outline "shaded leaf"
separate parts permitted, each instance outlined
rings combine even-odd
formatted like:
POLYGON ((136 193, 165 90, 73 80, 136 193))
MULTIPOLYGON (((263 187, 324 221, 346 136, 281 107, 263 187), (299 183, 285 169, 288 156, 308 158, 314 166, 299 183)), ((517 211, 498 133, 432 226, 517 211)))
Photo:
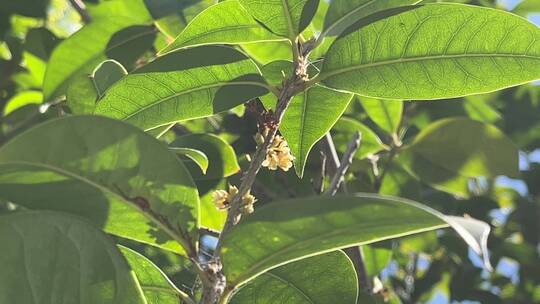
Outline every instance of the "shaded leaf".
POLYGON ((198 215, 198 194, 189 174, 180 161, 160 142, 136 128, 118 121, 96 116, 72 116, 46 122, 23 133, 0 148, 0 196, 26 208, 42 210, 56 210, 74 214, 87 218, 107 232, 178 252, 183 252, 179 245, 171 240, 171 235, 184 246, 195 246, 190 242, 197 239, 198 215), (163 217, 168 223, 150 219, 140 211, 151 207, 152 212, 163 217))
POLYGON ((362 245, 384 240, 441 228, 447 226, 438 216, 437 212, 419 204, 406 200, 369 194, 359 194, 355 196, 306 198, 289 201, 275 202, 270 205, 262 207, 235 227, 225 236, 221 253, 228 281, 232 286, 240 285, 262 273, 281 265, 314 255, 355 245, 362 245))
POLYGON ((114 60, 106 60, 98 65, 92 74, 92 78, 96 89, 98 93, 99 97, 103 96, 106 90, 116 82, 126 75, 127 75, 126 69, 118 62, 114 60))
POLYGON ((186 295, 177 288, 163 272, 154 263, 144 256, 135 251, 123 246, 118 246, 121 252, 126 259, 129 265, 133 271, 141 287, 148 304, 178 304, 181 295, 186 295))
POLYGON ((145 130, 150 130, 179 121, 205 117, 230 109, 244 102, 267 93, 267 86, 255 64, 242 53, 232 48, 223 46, 201 46, 170 53, 161 57, 123 78, 112 86, 98 104, 95 113, 118 119, 124 120, 145 130))
MULTIPOLYGON (((236 226, 225 236, 221 250, 221 255, 228 282, 231 286, 238 286, 271 269, 304 258, 355 245, 363 245, 447 227, 445 216, 437 211, 413 201, 400 198, 373 194, 361 193, 352 196, 318 197, 276 202, 258 209, 255 213, 236 226), (259 240, 253 243, 253 239, 259 240)), ((474 248, 484 249, 486 238, 478 238, 479 233, 469 231, 470 225, 461 226, 459 222, 450 220, 449 224, 474 248)), ((487 252, 482 255, 487 257, 487 252)))
POLYGON ((70 79, 68 87, 66 93, 66 102, 68 106, 73 114, 92 114, 94 111, 96 106, 96 102, 98 98, 98 93, 91 75, 85 74, 81 74, 75 76, 70 79))
MULTIPOLYGON (((500 175, 518 176, 518 168, 519 152, 516 146, 499 130, 495 126, 464 118, 450 118, 437 121, 424 129, 406 149, 422 158, 417 161, 428 161, 433 164, 466 177, 477 177, 481 176, 492 177, 500 175)), ((411 171, 415 172, 413 162, 411 171)))
POLYGON ((322 68, 321 79, 327 86, 356 93, 360 95, 388 99, 435 99, 448 98, 488 92, 533 81, 540 78, 540 29, 524 19, 499 10, 456 4, 428 4, 393 11, 392 16, 365 26, 358 24, 347 30, 329 49, 322 68))
POLYGON ((362 137, 360 147, 354 157, 358 159, 362 159, 374 154, 385 149, 385 145, 381 141, 379 137, 369 128, 363 124, 351 118, 346 117, 342 117, 335 125, 332 130, 332 136, 337 150, 343 153, 346 151, 348 145, 356 132, 360 132, 362 137))
POLYGON ((117 60, 125 66, 129 66, 137 60, 153 43, 155 35, 155 29, 150 26, 134 26, 134 19, 117 17, 101 21, 95 21, 84 27, 76 33, 58 45, 53 52, 47 67, 43 87, 45 100, 49 101, 65 94, 69 80, 75 76, 84 74, 89 75, 98 64, 109 58, 117 60))
POLYGON ((206 172, 208 168, 208 162, 209 164, 208 157, 204 153, 198 150, 189 148, 173 147, 170 148, 170 150, 178 155, 181 155, 191 160, 199 167, 203 174, 206 174, 206 172))
POLYGON ((138 282, 112 240, 105 234, 81 219, 63 214, 43 211, 19 212, 0 216, 0 241, 2 245, 0 281, 0 303, 57 303, 66 302, 91 304, 96 303, 111 304, 146 303, 138 282))
POLYGON ((385 131, 389 134, 395 134, 398 130, 402 117, 404 105, 402 101, 392 100, 387 100, 375 99, 364 97, 362 97, 359 99, 362 106, 371 120, 377 124, 381 129, 385 131))
POLYGON ((240 289, 231 300, 231 304, 257 303, 276 304, 294 303, 299 304, 313 304, 317 303, 324 304, 330 303, 355 304, 358 292, 358 286, 356 274, 352 263, 347 256, 341 250, 328 253, 308 258, 276 268, 260 276, 240 289))
POLYGON ((201 151, 203 153, 207 156, 209 165, 208 170, 205 174, 201 174, 200 170, 195 169, 190 164, 186 164, 195 179, 218 179, 230 176, 239 172, 240 171, 240 167, 238 163, 234 149, 226 142, 218 136, 211 134, 189 134, 191 135, 180 136, 170 144, 170 148, 189 148, 201 151))

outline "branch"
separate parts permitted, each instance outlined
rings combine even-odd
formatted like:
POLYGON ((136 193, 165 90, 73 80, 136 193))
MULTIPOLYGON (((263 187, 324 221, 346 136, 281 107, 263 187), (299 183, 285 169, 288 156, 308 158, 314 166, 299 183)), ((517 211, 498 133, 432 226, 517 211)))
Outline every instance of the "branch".
POLYGON ((279 93, 276 108, 274 114, 268 124, 268 131, 265 135, 263 143, 257 147, 249 167, 243 176, 238 192, 230 203, 230 207, 228 212, 226 221, 222 230, 215 250, 213 259, 205 266, 205 278, 203 278, 204 288, 201 303, 226 303, 231 294, 232 290, 226 287, 226 279, 221 270, 220 252, 224 238, 230 230, 233 227, 240 221, 242 214, 242 198, 251 191, 257 175, 267 155, 269 149, 273 142, 286 111, 293 97, 298 93, 306 89, 306 84, 309 80, 307 74, 307 67, 309 64, 307 58, 309 51, 303 51, 302 46, 293 44, 293 50, 296 50, 295 55, 295 73, 288 79, 283 82, 283 86, 279 93))
MULTIPOLYGON (((327 192, 328 195, 333 196, 336 194, 352 162, 354 156, 360 147, 361 137, 361 133, 356 132, 348 146, 347 150, 343 156, 341 163, 337 162, 337 169, 334 170, 335 172, 330 186, 327 192)), ((359 279, 358 284, 360 289, 365 291, 366 293, 370 294, 372 289, 372 285, 367 272, 362 249, 359 245, 353 247, 345 248, 343 251, 347 254, 352 261, 359 279)), ((331 158, 337 159, 337 153, 329 132, 323 142, 323 147, 329 155, 335 155, 331 158)))
POLYGON ((357 131, 354 135, 352 140, 349 144, 347 149, 335 174, 334 175, 329 188, 326 193, 327 195, 334 196, 337 192, 349 168, 352 163, 354 156, 358 150, 360 146, 361 138, 361 133, 357 131))
POLYGON ((324 184, 326 173, 326 163, 327 159, 326 154, 322 151, 320 151, 321 168, 320 175, 315 179, 313 183, 315 192, 320 195, 324 192, 324 184))
POLYGON ((87 10, 85 4, 81 1, 83 0, 69 0, 69 1, 72 6, 78 13, 81 17, 81 18, 84 23, 88 23, 92 21, 92 19, 87 10))

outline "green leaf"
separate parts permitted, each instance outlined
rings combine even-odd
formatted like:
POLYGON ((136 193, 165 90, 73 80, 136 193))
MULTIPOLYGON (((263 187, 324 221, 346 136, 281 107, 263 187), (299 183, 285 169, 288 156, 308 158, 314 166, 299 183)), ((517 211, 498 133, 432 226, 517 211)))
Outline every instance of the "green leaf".
POLYGON ((512 12, 521 15, 526 16, 533 13, 539 13, 540 11, 540 3, 536 0, 523 0, 516 6, 512 12))
POLYGON ((540 29, 523 18, 502 11, 486 8, 456 4, 428 4, 423 6, 403 8, 384 13, 392 16, 364 26, 362 22, 348 29, 330 48, 325 59, 320 78, 329 87, 356 93, 363 96, 387 99, 434 99, 449 98, 494 91, 540 79, 540 29))
POLYGON ((181 155, 191 160, 192 161, 199 167, 203 174, 206 174, 208 168, 209 162, 208 157, 202 152, 198 150, 189 148, 174 147, 170 147, 169 150, 170 150, 178 155, 181 155))
POLYGON ((422 0, 353 0, 341 1, 332 1, 328 10, 324 23, 324 27, 322 37, 339 35, 347 28, 363 18, 375 13, 395 7, 410 5, 420 2, 422 0))
POLYGON ((290 42, 286 41, 274 41, 272 42, 263 42, 248 44, 243 44, 242 48, 249 56, 262 65, 268 64, 280 60, 285 60, 292 61, 292 52, 290 42))
POLYGON ((123 65, 129 68, 153 43, 156 32, 152 26, 135 26, 133 19, 120 17, 116 17, 102 21, 97 20, 89 24, 61 43, 56 47, 47 66, 43 87, 45 100, 49 101, 64 94, 70 79, 78 75, 90 75, 98 64, 109 58, 119 61, 123 65))
POLYGON ((385 167, 384 175, 380 186, 379 193, 389 195, 411 199, 421 199, 421 183, 403 168, 394 162, 385 167))
POLYGON ((202 12, 194 18, 174 41, 164 49, 159 52, 162 54, 177 49, 195 45, 210 44, 236 44, 257 42, 264 41, 281 40, 283 39, 272 34, 251 17, 244 7, 237 1, 226 1, 214 5, 202 12))
POLYGON ((238 0, 251 15, 265 25, 271 31, 275 34, 281 36, 286 37, 293 41, 309 24, 317 11, 319 0, 267 0, 263 1, 257 0, 238 0))
POLYGON ((221 253, 225 273, 230 286, 237 286, 275 267, 307 257, 355 245, 362 245, 436 229, 446 226, 439 213, 419 204, 403 199, 366 194, 359 194, 355 196, 344 197, 320 197, 278 202, 260 208, 252 215, 236 226, 225 236, 221 253))
POLYGON ((413 153, 419 159, 413 159, 410 165, 413 172, 417 162, 428 162, 433 166, 437 166, 465 177, 495 177, 499 175, 515 176, 519 175, 519 152, 516 146, 499 130, 495 126, 464 118, 450 118, 437 121, 426 128, 417 136, 412 144, 405 149, 413 153))
POLYGON ((41 104, 43 100, 43 94, 39 91, 25 91, 18 93, 10 99, 9 99, 4 107, 3 112, 3 116, 7 115, 18 109, 30 104, 41 104))
POLYGON ((287 110, 280 126, 280 131, 287 141, 292 153, 295 158, 294 163, 296 172, 299 177, 303 176, 305 165, 312 147, 329 131, 343 113, 352 99, 352 95, 335 91, 321 86, 315 86, 306 90, 293 98, 287 110))
POLYGON ((135 251, 123 246, 118 246, 138 280, 148 304, 179 304, 179 298, 187 297, 187 295, 178 289, 161 270, 154 263, 144 256, 135 251))
MULTIPOLYGON (((353 95, 332 90, 325 87, 316 85, 295 96, 290 103, 280 126, 280 131, 287 141, 292 153, 295 158, 294 163, 296 172, 299 177, 303 176, 305 165, 312 147, 329 131, 343 113, 352 99, 353 95)), ((287 61, 275 61, 263 67, 263 73, 268 82, 274 85, 279 85, 283 80, 291 75, 293 70, 292 63, 287 61)), ((273 95, 268 95, 261 99, 266 108, 275 108, 276 101, 273 95)), ((317 70, 314 66, 310 66, 309 70, 309 74, 316 74, 317 70)))
POLYGON ((335 125, 332 130, 333 139, 337 150, 344 153, 346 150, 349 143, 356 132, 360 132, 362 136, 360 147, 354 157, 358 159, 363 159, 385 149, 385 145, 381 141, 379 137, 368 127, 361 123, 353 119, 345 117, 342 117, 335 125))
POLYGON ((325 304, 330 303, 355 304, 358 292, 357 276, 352 263, 345 253, 339 251, 334 251, 326 254, 308 258, 276 268, 260 276, 239 290, 232 298, 231 304, 263 303, 268 304, 284 304, 288 303, 301 304, 325 304))
POLYGON ((402 118, 403 108, 403 102, 395 100, 387 100, 375 99, 364 97, 360 97, 360 102, 362 106, 371 120, 377 124, 381 129, 391 134, 396 134, 402 118))
POLYGON ((363 255, 367 273, 368 277, 378 276, 383 269, 391 262, 392 258, 392 250, 388 248, 371 246, 362 246, 361 248, 363 255))
POLYGON ((80 74, 80 75, 73 76, 69 82, 66 93, 66 102, 68 106, 73 114, 92 114, 95 109, 98 96, 94 82, 91 76, 86 74, 80 74))
POLYGON ((103 96, 106 90, 116 82, 126 75, 127 75, 126 69, 118 62, 114 60, 106 60, 98 65, 94 71, 92 77, 94 84, 99 96, 99 98, 103 96))
POLYGON ((218 231, 222 230, 227 217, 227 213, 222 210, 217 209, 214 202, 213 193, 216 190, 228 190, 228 185, 226 179, 222 179, 218 181, 212 180, 201 180, 197 181, 197 185, 199 189, 201 197, 200 199, 201 221, 201 226, 212 229, 218 231))
POLYGON ((0 216, 0 241, 2 245, 0 281, 0 303, 78 303, 91 304, 96 303, 111 304, 146 303, 138 282, 120 253, 110 238, 90 224, 75 217, 51 212, 19 212, 0 216))
POLYGON ((306 90, 301 94, 295 96, 289 105, 282 122, 280 126, 280 131, 286 139, 295 158, 294 163, 296 172, 299 177, 303 176, 305 164, 312 148, 333 126, 343 113, 352 99, 352 94, 342 93, 320 86, 315 86, 306 90))
POLYGON ((23 133, 0 148, 0 196, 25 208, 55 210, 74 214, 87 218, 109 233, 143 242, 177 252, 184 253, 178 244, 171 240, 171 235, 184 246, 195 246, 187 239, 196 240, 198 227, 198 193, 188 172, 174 154, 168 151, 165 145, 138 129, 118 121, 96 116, 73 116, 46 122, 23 133), (158 221, 140 210, 148 208, 168 222, 158 221))
POLYGON ((112 86, 98 104, 95 113, 101 115, 124 120, 146 130, 150 130, 179 121, 205 117, 230 109, 244 102, 267 93, 267 86, 256 65, 242 53, 232 48, 223 46, 201 46, 170 53, 159 58, 125 77, 112 86))
POLYGON ((198 180, 203 179, 218 179, 236 174, 240 171, 240 167, 238 163, 234 149, 226 142, 218 136, 211 134, 191 134, 179 137, 170 144, 170 148, 189 148, 198 150, 205 154, 208 158, 209 167, 207 172, 203 175, 199 170, 195 169, 189 164, 186 165, 192 174, 193 178, 198 180))

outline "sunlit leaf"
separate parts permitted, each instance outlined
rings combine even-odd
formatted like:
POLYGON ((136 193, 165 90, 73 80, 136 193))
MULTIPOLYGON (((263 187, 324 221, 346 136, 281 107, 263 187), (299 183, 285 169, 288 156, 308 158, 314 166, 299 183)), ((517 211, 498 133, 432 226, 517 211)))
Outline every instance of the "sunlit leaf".
POLYGON ((448 98, 488 92, 521 84, 540 79, 540 29, 526 20, 506 12, 492 9, 456 4, 428 4, 421 6, 403 8, 392 11, 392 16, 364 26, 360 23, 350 28, 334 42, 328 52, 323 65, 321 77, 323 83, 333 88, 349 91, 365 96, 389 99, 433 99, 448 98))
POLYGON ((267 93, 267 86, 256 65, 242 53, 230 47, 218 46, 201 46, 170 53, 131 73, 113 85, 98 104, 95 113, 101 115, 123 120, 135 125, 145 130, 150 130, 179 121, 205 117, 230 109, 244 102, 267 93))
POLYGON ((174 239, 184 246, 193 246, 191 242, 197 238, 198 216, 198 194, 189 174, 177 157, 160 142, 140 130, 122 122, 95 116, 73 116, 46 122, 18 136, 0 148, 0 196, 26 208, 40 210, 55 210, 75 214, 86 218, 109 233, 136 240, 182 253, 182 249, 165 231, 178 236, 174 239), (150 208, 162 220, 151 220, 140 211, 150 208))

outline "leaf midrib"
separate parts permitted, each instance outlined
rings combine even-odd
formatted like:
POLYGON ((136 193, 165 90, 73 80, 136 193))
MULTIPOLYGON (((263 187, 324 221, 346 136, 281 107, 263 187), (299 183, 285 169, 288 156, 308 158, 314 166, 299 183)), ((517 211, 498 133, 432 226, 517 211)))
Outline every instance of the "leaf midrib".
POLYGON ((268 272, 264 275, 267 275, 281 282, 286 284, 287 286, 291 287, 304 297, 309 303, 316 304, 316 302, 305 292, 300 288, 297 286, 292 282, 283 278, 276 274, 271 272, 268 272))
POLYGON ((260 82, 250 81, 230 81, 226 82, 217 82, 209 85, 201 86, 193 88, 173 94, 165 98, 156 100, 153 102, 145 106, 140 108, 136 111, 122 118, 123 120, 127 120, 140 113, 160 104, 160 103, 165 102, 171 99, 179 97, 183 95, 187 95, 196 92, 206 90, 218 87, 228 86, 245 85, 252 85, 262 87, 268 89, 268 86, 260 82))
POLYGON ((340 18, 339 18, 326 29, 321 35, 323 37, 325 37, 328 33, 340 23, 347 19, 352 15, 353 15, 362 9, 374 3, 377 0, 370 0, 364 4, 354 9, 350 12, 340 18))
POLYGON ((73 179, 78 180, 89 185, 94 187, 99 190, 112 195, 119 200, 125 203, 133 209, 141 214, 153 223, 154 223, 164 231, 165 231, 175 240, 183 247, 182 249, 186 248, 187 240, 180 239, 178 235, 172 231, 162 223, 145 212, 141 212, 139 208, 133 203, 127 200, 119 194, 113 191, 107 187, 91 180, 85 177, 59 167, 48 164, 26 161, 10 161, 6 162, 0 162, 0 166, 3 165, 20 165, 33 166, 39 168, 47 169, 73 179))
POLYGON ((387 65, 402 63, 418 62, 422 61, 439 60, 448 60, 464 58, 522 58, 527 59, 540 60, 540 57, 527 55, 505 54, 494 54, 482 53, 480 54, 470 54, 448 55, 444 55, 426 56, 418 57, 402 58, 371 63, 354 65, 344 68, 337 69, 329 72, 324 73, 324 67, 321 76, 321 80, 324 80, 330 77, 340 74, 363 69, 370 68, 387 65))
MULTIPOLYGON (((249 25, 245 25, 229 26, 224 28, 220 28, 204 32, 205 33, 200 33, 196 36, 194 36, 186 40, 180 42, 177 46, 179 48, 185 47, 187 43, 194 40, 199 39, 202 37, 217 33, 224 32, 232 30, 253 29, 263 29, 257 24, 251 24, 249 25)), ((219 42, 210 42, 213 44, 219 44, 219 42)), ((276 36, 276 40, 280 40, 280 38, 276 36)), ((168 48, 166 49, 172 50, 174 49, 172 48, 168 48)), ((252 41, 254 40, 249 40, 252 41)), ((223 42, 226 43, 228 42, 223 42)), ((174 50, 176 49, 175 47, 174 50)))
MULTIPOLYGON (((351 227, 347 227, 335 229, 328 233, 309 238, 304 238, 302 242, 292 244, 265 257, 254 264, 240 275, 235 280, 231 280, 231 285, 238 286, 264 272, 295 261, 309 257, 336 250, 353 246, 359 246, 396 238, 449 227, 448 223, 443 223, 445 224, 433 225, 430 227, 416 229, 379 238, 375 238, 370 240, 336 247, 299 257, 267 267, 260 271, 253 271, 255 270, 277 256, 283 255, 295 250, 300 245, 320 239, 338 235, 351 230, 351 227)), ((380 226, 382 222, 379 222, 374 225, 380 226)), ((369 225, 362 228, 369 227, 369 225)), ((435 217, 439 216, 433 215, 435 217)))

